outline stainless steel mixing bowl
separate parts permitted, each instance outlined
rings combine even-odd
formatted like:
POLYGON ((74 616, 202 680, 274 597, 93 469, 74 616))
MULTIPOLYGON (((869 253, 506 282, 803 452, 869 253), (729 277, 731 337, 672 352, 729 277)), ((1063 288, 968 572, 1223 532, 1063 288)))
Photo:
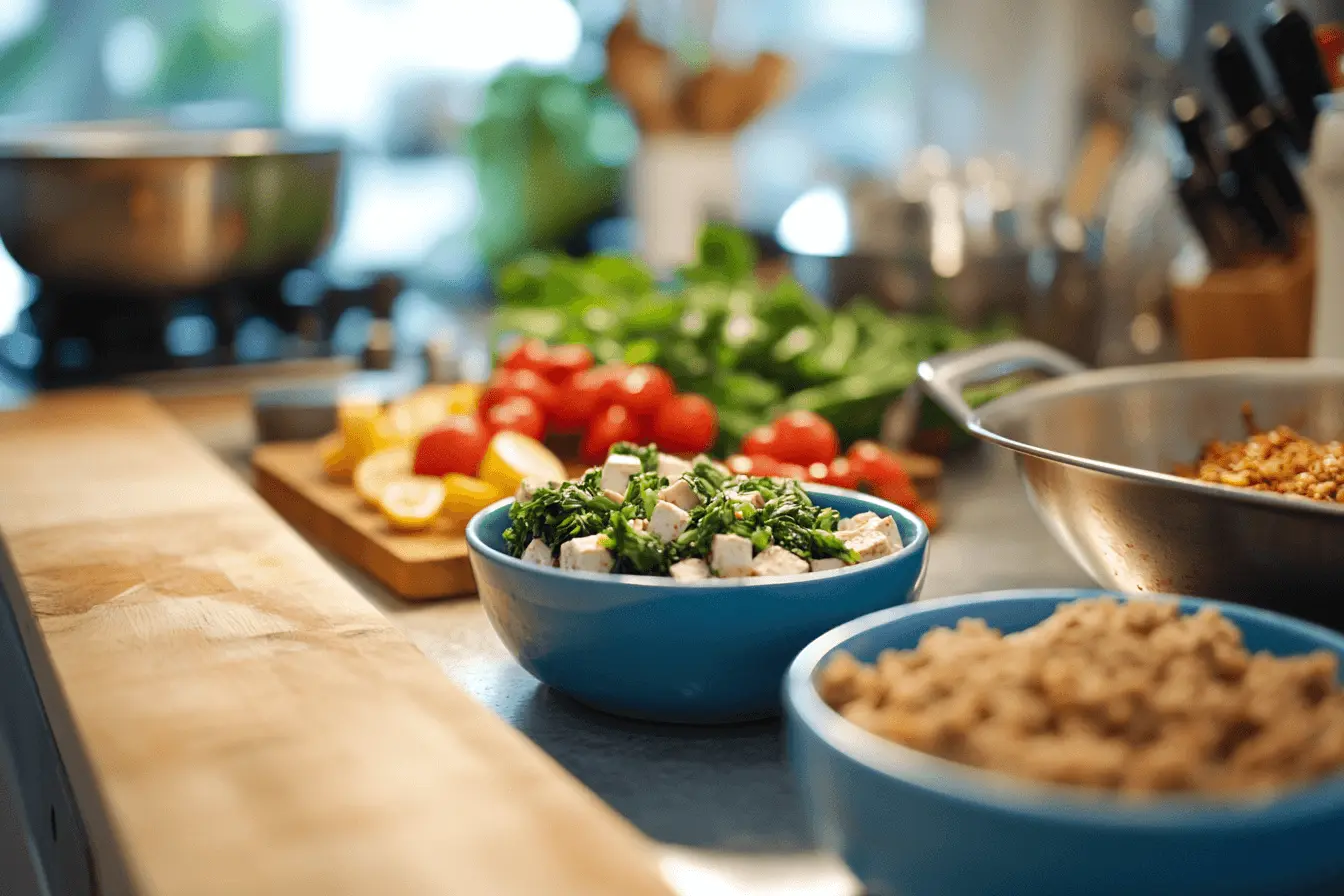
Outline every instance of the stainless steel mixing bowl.
POLYGON ((1344 629, 1344 505, 1211 484, 1172 475, 1176 465, 1192 463, 1207 440, 1245 438, 1241 406, 1250 401, 1258 426, 1289 425, 1311 438, 1344 439, 1344 363, 1291 360, 1242 360, 1191 362, 1089 371, 1079 362, 1040 343, 1018 341, 941 356, 922 363, 919 373, 925 390, 978 438, 1013 450, 1030 499, 1052 534, 1101 586, 1129 592, 1181 593, 1242 602, 1278 610, 1344 629), (972 410, 961 397, 965 386, 1032 369, 1054 377, 972 410))
POLYGON ((277 274, 309 263, 328 245, 336 221, 341 153, 337 142, 272 130, 190 131, 151 127, 67 125, 0 140, 0 241, 23 269, 44 279, 93 291, 177 291, 200 288, 228 280, 277 274))

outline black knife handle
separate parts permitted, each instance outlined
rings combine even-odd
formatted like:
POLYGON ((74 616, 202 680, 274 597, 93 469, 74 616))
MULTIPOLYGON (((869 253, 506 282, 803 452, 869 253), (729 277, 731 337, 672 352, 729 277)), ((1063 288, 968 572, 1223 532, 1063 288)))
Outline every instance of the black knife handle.
POLYGON ((1216 185, 1205 185, 1187 176, 1177 180, 1177 194, 1188 220, 1204 245, 1211 263, 1216 268, 1225 268, 1235 266, 1240 258, 1243 240, 1240 223, 1216 185))
POLYGON ((1257 234, 1262 245, 1276 252, 1288 252, 1291 248, 1292 216, 1279 195, 1262 174, 1260 163, 1246 128, 1240 124, 1233 124, 1224 129, 1225 141, 1228 147, 1229 173, 1225 180, 1224 191, 1243 212, 1257 234))
POLYGON ((1197 90, 1186 90, 1176 96, 1170 105, 1170 118, 1187 152, 1195 166, 1209 169, 1217 175, 1226 170, 1226 161, 1220 148, 1216 144, 1213 137, 1212 115, 1197 90))
POLYGON ((1312 25, 1300 11, 1275 0, 1265 7, 1260 35, 1262 44, 1281 84, 1284 96, 1291 110, 1295 126, 1289 129, 1289 136, 1295 148, 1302 152, 1308 152, 1317 115, 1316 97, 1331 92, 1332 88, 1322 62, 1312 25))
POLYGON ((1224 24, 1213 25, 1207 32, 1213 74, 1220 90, 1226 98, 1235 116, 1240 119, 1247 119, 1257 130, 1265 126, 1257 119, 1272 115, 1264 88, 1244 42, 1224 24))

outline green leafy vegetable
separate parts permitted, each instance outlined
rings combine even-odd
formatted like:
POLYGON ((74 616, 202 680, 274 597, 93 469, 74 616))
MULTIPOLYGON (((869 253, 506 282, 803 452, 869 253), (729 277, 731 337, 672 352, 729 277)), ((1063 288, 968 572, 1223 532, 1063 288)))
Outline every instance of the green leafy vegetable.
MULTIPOLYGON (((944 314, 895 314, 861 299, 834 311, 819 304, 791 277, 767 286, 754 280, 755 248, 747 235, 724 225, 711 225, 702 232, 698 262, 681 270, 676 281, 660 287, 644 267, 632 259, 607 255, 580 259, 531 254, 500 270, 495 286, 500 302, 495 321, 499 334, 519 334, 588 345, 600 362, 654 363, 666 369, 680 390, 702 394, 717 406, 720 419, 720 454, 732 451, 746 432, 794 407, 815 410, 834 424, 844 444, 879 435, 884 411, 916 380, 917 363, 932 355, 1012 336, 1014 329, 1002 323, 975 332, 963 330, 944 314)), ((941 428, 952 424, 926 401, 920 421, 941 428)))

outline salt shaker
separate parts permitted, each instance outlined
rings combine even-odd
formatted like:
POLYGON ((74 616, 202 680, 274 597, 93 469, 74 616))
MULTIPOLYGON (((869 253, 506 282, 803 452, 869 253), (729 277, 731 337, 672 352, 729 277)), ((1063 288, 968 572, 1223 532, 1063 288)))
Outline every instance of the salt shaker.
POLYGON ((1344 94, 1336 93, 1318 99, 1320 110, 1313 136, 1309 162, 1303 174, 1303 180, 1314 215, 1317 271, 1310 348, 1311 357, 1344 359, 1344 257, 1337 250, 1344 241, 1344 94))

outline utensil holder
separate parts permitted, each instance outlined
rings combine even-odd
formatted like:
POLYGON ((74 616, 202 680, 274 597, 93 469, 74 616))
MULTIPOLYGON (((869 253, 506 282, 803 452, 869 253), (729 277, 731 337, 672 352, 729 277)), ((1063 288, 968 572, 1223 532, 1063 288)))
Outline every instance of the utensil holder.
POLYGON ((1173 309, 1179 340, 1185 358, 1191 360, 1243 357, 1305 358, 1309 351, 1316 276, 1316 244, 1310 234, 1303 234, 1295 254, 1288 259, 1264 258, 1236 268, 1214 270, 1199 285, 1172 285, 1173 309))
POLYGON ((641 255, 657 272, 667 272, 695 260, 700 231, 707 222, 714 220, 738 221, 739 208, 739 179, 731 136, 680 134, 653 134, 644 137, 632 170, 632 202, 641 255))

